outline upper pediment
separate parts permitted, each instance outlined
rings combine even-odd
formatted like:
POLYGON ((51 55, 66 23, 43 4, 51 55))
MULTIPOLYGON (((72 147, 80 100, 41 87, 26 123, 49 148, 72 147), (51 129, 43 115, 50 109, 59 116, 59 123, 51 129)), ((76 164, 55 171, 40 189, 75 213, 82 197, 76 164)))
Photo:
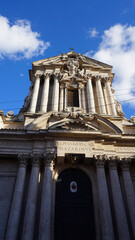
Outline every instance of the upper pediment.
POLYGON ((67 53, 64 53, 60 55, 53 57, 48 58, 34 62, 33 63, 33 67, 41 67, 46 66, 55 67, 59 67, 63 66, 66 62, 72 59, 78 61, 81 66, 85 67, 89 67, 97 69, 97 68, 102 69, 106 69, 111 70, 112 68, 113 67, 109 65, 99 61, 93 59, 88 57, 72 51, 71 51, 67 53))

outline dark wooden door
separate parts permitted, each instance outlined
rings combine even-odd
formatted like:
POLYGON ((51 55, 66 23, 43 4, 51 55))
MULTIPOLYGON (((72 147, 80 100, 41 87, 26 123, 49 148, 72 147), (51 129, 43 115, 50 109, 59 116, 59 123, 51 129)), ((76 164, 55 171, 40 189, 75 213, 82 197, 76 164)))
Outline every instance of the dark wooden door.
POLYGON ((95 240, 95 234, 94 213, 93 209, 92 188, 91 183, 87 175, 83 171, 76 169, 67 169, 60 174, 56 184, 56 191, 55 214, 55 220, 54 239, 57 240, 95 240))

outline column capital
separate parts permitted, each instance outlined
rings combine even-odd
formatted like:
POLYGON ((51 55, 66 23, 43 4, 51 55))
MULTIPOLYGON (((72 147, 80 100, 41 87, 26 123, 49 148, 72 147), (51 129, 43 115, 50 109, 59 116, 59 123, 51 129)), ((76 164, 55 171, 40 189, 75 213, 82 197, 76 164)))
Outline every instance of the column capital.
POLYGON ((33 153, 30 155, 32 166, 35 167, 39 167, 40 164, 42 159, 43 159, 43 154, 39 153, 33 153))
POLYGON ((29 154, 25 154, 21 153, 23 154, 19 154, 18 153, 17 158, 19 161, 19 166, 22 167, 26 167, 29 161, 30 157, 30 155, 29 154))
POLYGON ((47 152, 44 154, 45 164, 45 165, 54 167, 54 166, 56 162, 56 153, 52 152, 47 152))
POLYGON ((112 83, 110 82, 111 78, 108 76, 109 77, 105 77, 103 78, 105 82, 107 82, 112 83))
POLYGON ((95 77, 96 81, 101 80, 101 75, 96 75, 95 77))
POLYGON ((96 160, 95 163, 97 168, 103 168, 105 164, 105 159, 106 161, 105 156, 106 155, 93 155, 93 159, 96 160))
POLYGON ((109 168, 115 170, 117 169, 117 163, 121 160, 116 156, 111 156, 113 157, 109 157, 108 162, 109 168))
POLYGON ((129 171, 129 167, 131 162, 131 159, 129 158, 123 158, 120 163, 120 164, 122 171, 129 171))
POLYGON ((50 77, 52 74, 48 72, 46 72, 43 74, 44 78, 50 77))
POLYGON ((91 81, 92 76, 93 75, 89 73, 86 75, 88 80, 90 79, 91 81))

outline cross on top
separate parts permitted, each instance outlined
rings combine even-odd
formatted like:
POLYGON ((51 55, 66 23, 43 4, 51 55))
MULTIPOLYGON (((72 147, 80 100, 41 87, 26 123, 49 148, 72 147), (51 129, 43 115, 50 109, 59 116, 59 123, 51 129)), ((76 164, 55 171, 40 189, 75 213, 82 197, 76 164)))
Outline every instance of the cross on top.
POLYGON ((74 49, 73 47, 72 49, 72 45, 69 49, 71 51, 75 50, 74 49))

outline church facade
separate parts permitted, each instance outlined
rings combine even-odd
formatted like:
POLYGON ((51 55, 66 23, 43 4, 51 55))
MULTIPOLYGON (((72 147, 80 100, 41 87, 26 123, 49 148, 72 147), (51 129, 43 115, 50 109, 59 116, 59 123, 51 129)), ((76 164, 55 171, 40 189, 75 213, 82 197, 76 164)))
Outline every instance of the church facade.
POLYGON ((14 115, 11 111, 4 115, 2 109, 0 112, 0 240, 71 240, 75 239, 80 240, 124 240, 135 239, 135 118, 133 115, 130 120, 126 119, 120 104, 116 99, 112 87, 112 83, 114 75, 112 72, 112 66, 95 60, 80 54, 71 51, 65 54, 33 62, 32 68, 29 72, 31 84, 29 92, 24 101, 24 104, 18 115, 14 115))

